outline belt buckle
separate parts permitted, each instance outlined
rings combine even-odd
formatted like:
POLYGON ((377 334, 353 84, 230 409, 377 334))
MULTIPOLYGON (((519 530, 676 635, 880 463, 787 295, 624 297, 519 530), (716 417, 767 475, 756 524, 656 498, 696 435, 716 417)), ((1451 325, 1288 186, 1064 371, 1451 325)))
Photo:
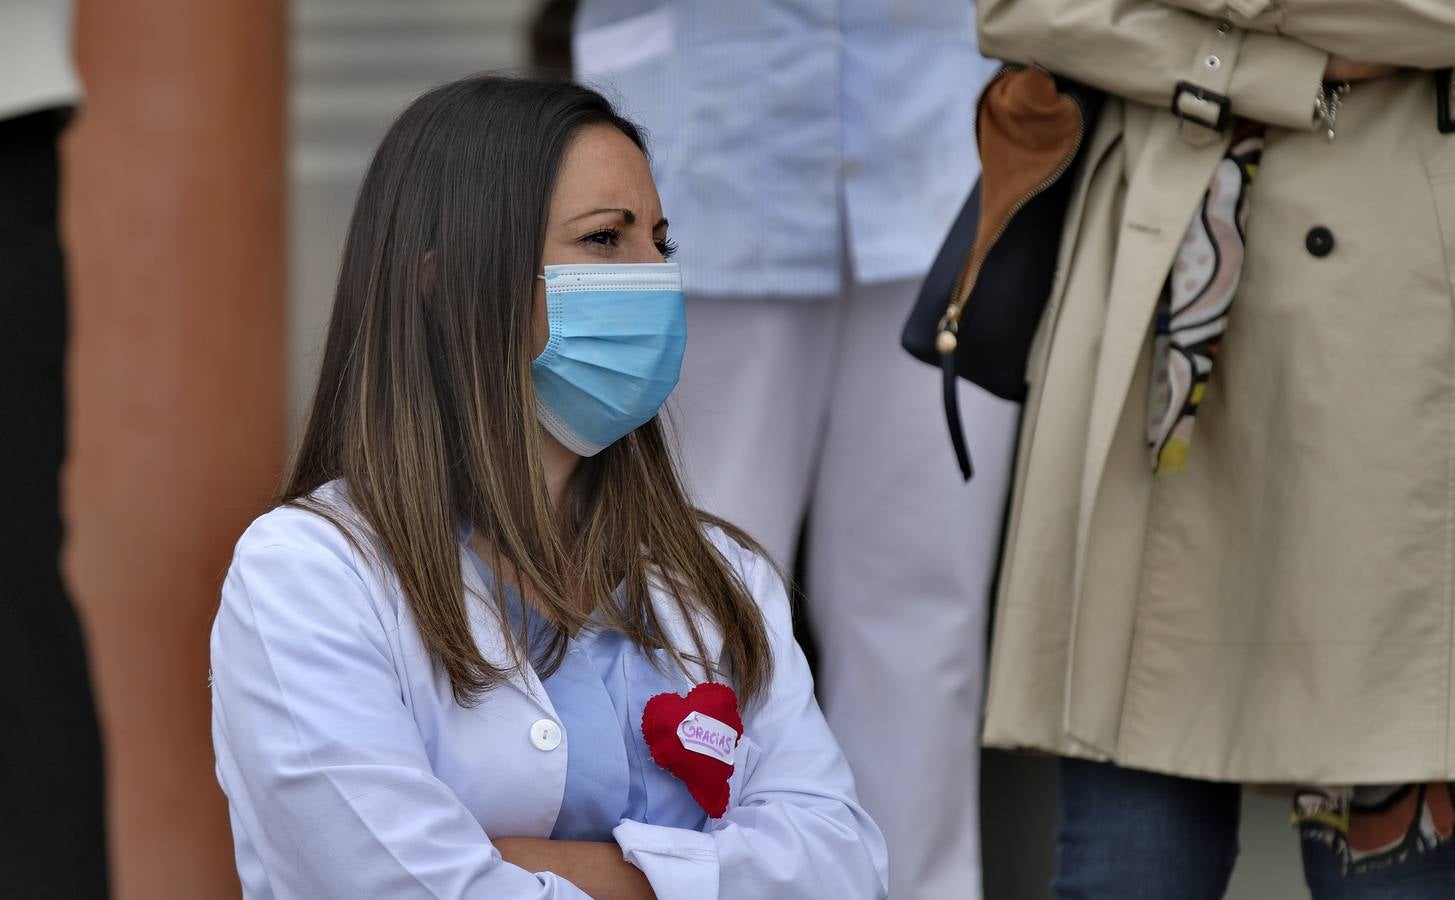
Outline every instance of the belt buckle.
POLYGON ((1228 97, 1187 81, 1179 81, 1172 99, 1171 110, 1179 119, 1193 123, 1218 132, 1225 130, 1231 122, 1232 116, 1231 103, 1228 97), (1215 104, 1218 108, 1217 118, 1211 120, 1187 113, 1181 107, 1181 100, 1184 93, 1198 100, 1215 104))

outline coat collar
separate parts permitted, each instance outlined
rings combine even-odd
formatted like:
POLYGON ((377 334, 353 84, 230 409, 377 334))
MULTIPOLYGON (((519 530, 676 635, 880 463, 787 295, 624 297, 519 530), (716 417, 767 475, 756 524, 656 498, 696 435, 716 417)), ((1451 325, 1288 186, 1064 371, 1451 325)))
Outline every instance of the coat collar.
POLYGON ((708 616, 696 611, 684 613, 673 594, 655 578, 649 582, 650 597, 656 615, 668 643, 684 655, 684 661, 694 684, 709 680, 709 669, 696 659, 696 647, 692 635, 692 626, 695 625, 705 651, 715 671, 722 652, 723 636, 716 623, 708 616))

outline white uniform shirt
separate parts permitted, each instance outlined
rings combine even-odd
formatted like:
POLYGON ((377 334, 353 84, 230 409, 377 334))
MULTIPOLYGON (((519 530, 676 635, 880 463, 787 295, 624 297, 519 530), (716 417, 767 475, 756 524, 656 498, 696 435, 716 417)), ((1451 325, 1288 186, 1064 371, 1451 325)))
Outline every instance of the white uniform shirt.
POLYGON ((972 114, 981 88, 996 67, 977 53, 972 0, 582 0, 574 36, 577 79, 603 90, 624 114, 646 127, 658 186, 673 235, 680 243, 685 284, 692 293, 833 295, 840 290, 846 241, 858 282, 923 277, 978 173, 972 114))
MULTIPOLYGON (((258 518, 238 543, 212 633, 213 727, 218 779, 228 797, 239 872, 247 898, 403 897, 476 898, 585 898, 574 885, 550 873, 532 873, 502 861, 489 836, 549 837, 562 802, 569 741, 533 671, 495 688, 473 709, 455 703, 448 680, 431 662, 393 574, 362 558, 339 530, 314 513, 283 507, 258 518)), ((810 674, 792 636, 786 593, 771 567, 719 534, 713 537, 763 607, 775 658, 774 677, 761 702, 745 711, 727 813, 702 832, 624 821, 613 832, 626 858, 640 868, 663 900, 866 898, 885 896, 887 862, 882 836, 856 801, 852 776, 813 698, 810 674)), ((492 603, 471 600, 472 624, 481 653, 497 665, 509 662, 492 603)), ((675 647, 691 646, 686 625, 667 596, 653 593, 658 613, 675 647)), ((470 591, 484 589, 462 549, 461 566, 470 591)), ((343 491, 331 484, 320 495, 347 512, 343 491)), ((706 622, 698 622, 710 650, 720 647, 722 637, 706 622)))
POLYGON ((0 4, 0 120, 48 108, 71 106, 78 102, 80 95, 79 84, 71 57, 71 31, 72 7, 69 0, 3 0, 0 4))

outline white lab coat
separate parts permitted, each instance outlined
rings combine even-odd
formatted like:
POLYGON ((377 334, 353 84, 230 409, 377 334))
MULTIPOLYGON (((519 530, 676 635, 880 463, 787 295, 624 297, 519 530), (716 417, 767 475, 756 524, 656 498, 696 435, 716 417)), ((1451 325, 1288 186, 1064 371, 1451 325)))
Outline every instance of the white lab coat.
MULTIPOLYGON (((474 709, 456 704, 447 677, 432 664, 392 571, 362 556, 332 524, 310 512, 283 507, 258 518, 238 542, 211 636, 213 731, 219 781, 228 797, 239 872, 247 898, 303 897, 580 898, 586 894, 554 873, 532 873, 502 861, 489 836, 549 837, 563 799, 569 742, 536 675, 531 670, 489 692, 474 709)), ((887 860, 881 833, 858 805, 850 771, 814 700, 809 670, 792 637, 786 593, 772 567, 717 532, 712 537, 739 572, 766 615, 775 658, 774 679, 760 702, 746 710, 728 812, 699 832, 624 820, 613 833, 627 860, 640 867, 663 900, 727 898, 850 898, 886 896, 887 860)), ((485 658, 503 666, 509 659, 493 605, 471 600, 474 635, 485 658)), ((655 606, 674 645, 691 648, 687 627, 668 596, 653 592, 655 606)), ((485 591, 462 547, 461 569, 471 592, 485 591)), ((320 494, 348 515, 346 494, 335 482, 320 494)), ((699 621, 710 652, 722 644, 715 627, 699 621)))

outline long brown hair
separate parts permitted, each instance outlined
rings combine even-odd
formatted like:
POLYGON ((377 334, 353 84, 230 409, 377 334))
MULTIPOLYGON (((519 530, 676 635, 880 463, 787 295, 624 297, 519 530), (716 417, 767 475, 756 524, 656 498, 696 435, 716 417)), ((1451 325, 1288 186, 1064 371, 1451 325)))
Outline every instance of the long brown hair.
MULTIPOLYGON (((573 134, 587 124, 611 124, 646 151, 641 133, 595 92, 570 83, 476 76, 433 89, 408 107, 384 136, 364 180, 348 233, 318 384, 303 435, 278 500, 321 512, 392 565, 428 651, 448 675, 458 702, 473 703, 508 673, 483 657, 470 634, 467 604, 486 600, 466 595, 460 563, 460 526, 472 526, 491 550, 491 567, 520 589, 554 627, 536 663, 544 675, 560 664, 569 637, 596 612, 642 648, 665 650, 672 663, 686 671, 680 649, 669 646, 649 598, 649 579, 670 591, 689 624, 693 610, 710 616, 724 635, 723 660, 745 702, 759 693, 770 677, 772 660, 762 613, 740 579, 703 530, 710 523, 759 553, 749 537, 689 505, 659 420, 653 420, 576 468, 561 512, 553 510, 546 483, 531 374, 533 299, 556 172, 573 134), (310 494, 334 479, 342 479, 370 540, 310 494)), ((519 666, 529 655, 519 636, 504 628, 519 666)), ((692 628, 696 654, 706 660, 702 637, 692 628)), ((496 587, 494 601, 504 619, 504 589, 496 587)))

